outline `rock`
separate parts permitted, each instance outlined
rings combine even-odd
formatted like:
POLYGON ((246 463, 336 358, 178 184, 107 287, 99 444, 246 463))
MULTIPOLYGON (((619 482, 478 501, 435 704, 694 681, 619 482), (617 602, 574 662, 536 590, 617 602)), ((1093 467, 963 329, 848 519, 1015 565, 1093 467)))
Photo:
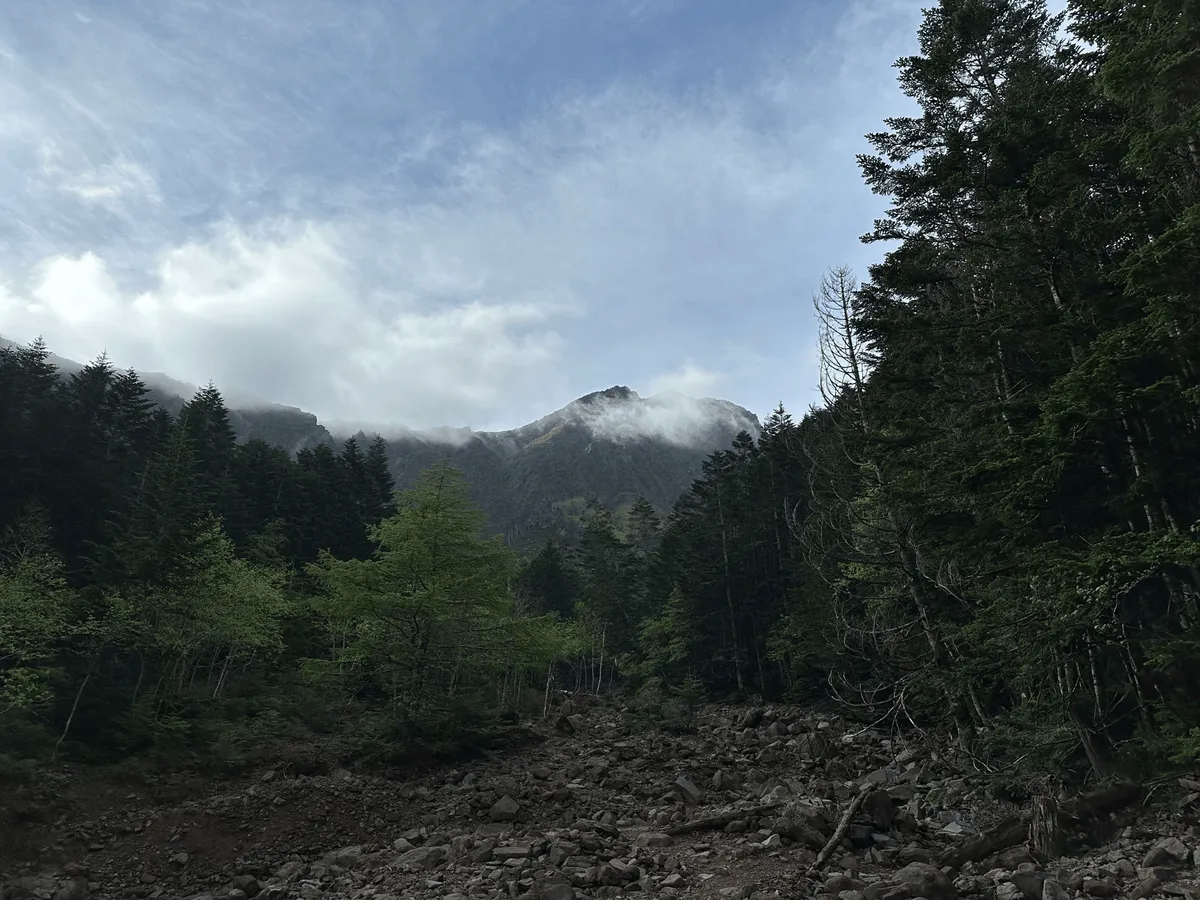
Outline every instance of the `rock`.
POLYGON ((1070 895, 1066 889, 1054 878, 1047 878, 1043 884, 1042 892, 1040 900, 1070 900, 1070 895))
POLYGON ((827 878, 820 889, 822 893, 836 896, 845 891, 857 891, 862 889, 865 885, 860 881, 842 873, 838 873, 827 878))
POLYGON ((394 860, 393 865, 398 868, 406 870, 430 870, 435 868, 447 859, 449 855, 449 846, 434 845, 425 847, 413 848, 394 860))
POLYGON ((1007 878, 1008 883, 1016 886, 1024 900, 1043 900, 1043 896, 1048 877, 1045 873, 1035 872, 1017 872, 1007 878))
POLYGON ((1105 898, 1113 897, 1120 893, 1118 886, 1107 879, 1085 878, 1083 882, 1083 891, 1092 897, 1105 898))
POLYGON ((887 791, 879 790, 873 790, 863 799, 862 810, 876 827, 882 831, 890 830, 896 815, 896 809, 894 801, 887 791))
POLYGON ((921 897, 927 900, 954 900, 958 895, 951 881, 938 869, 932 865, 919 862, 913 862, 904 867, 894 876, 894 880, 909 887, 914 897, 921 897))
POLYGON ((654 848, 660 848, 669 847, 674 844, 674 837, 664 833, 646 832, 639 835, 635 842, 639 846, 654 848))
POLYGON ((712 789, 718 791, 735 790, 741 786, 742 782, 741 778, 736 774, 720 768, 713 776, 711 782, 712 789))
POLYGON ((1189 864, 1191 857, 1191 850, 1176 837, 1168 837, 1156 841, 1145 855, 1142 865, 1146 868, 1151 868, 1162 866, 1184 867, 1189 864))
POLYGON ((230 883, 232 888, 243 891, 246 897, 253 897, 259 893, 260 887, 258 880, 254 876, 248 875, 239 875, 232 879, 230 883))
POLYGON ((536 884, 533 894, 536 900, 575 900, 576 896, 575 890, 569 883, 556 881, 547 881, 536 884))
POLYGON ((493 849, 491 853, 492 859, 499 862, 504 862, 514 859, 530 859, 533 855, 532 848, 528 845, 521 846, 499 846, 493 849))
POLYGON ((675 788, 682 798, 685 803, 689 805, 698 805, 704 798, 704 792, 685 776, 679 776, 674 783, 675 788))
POLYGON ((775 833, 808 847, 817 850, 823 849, 827 839, 824 835, 815 829, 788 818, 781 818, 775 821, 773 828, 775 833))
POLYGON ((298 878, 307 873, 308 867, 303 861, 297 860, 292 860, 285 863, 275 870, 274 877, 284 882, 289 882, 298 878))
POLYGON ((490 807, 489 816, 492 822, 502 823, 503 822, 511 822, 515 820, 520 811, 520 805, 511 796, 507 794, 490 807))
MULTIPOLYGON (((87 900, 91 896, 87 877, 75 877, 57 889, 54 895, 54 900, 87 900)), ((0 888, 0 900, 4 897, 0 888)))
POLYGON ((363 847, 360 845, 353 845, 340 848, 327 855, 324 859, 329 864, 336 865, 346 868, 352 868, 363 855, 363 847))
POLYGON ((1131 890, 1129 893, 1130 900, 1141 900, 1154 894, 1163 883, 1161 879, 1154 875, 1148 875, 1140 880, 1131 890))

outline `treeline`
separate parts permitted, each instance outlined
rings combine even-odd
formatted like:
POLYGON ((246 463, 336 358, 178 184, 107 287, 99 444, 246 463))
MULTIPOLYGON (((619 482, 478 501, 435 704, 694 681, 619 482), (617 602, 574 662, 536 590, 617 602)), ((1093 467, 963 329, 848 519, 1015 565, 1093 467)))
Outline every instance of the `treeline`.
POLYGON ((352 438, 337 452, 323 445, 292 456, 259 440, 237 445, 222 398, 212 385, 199 391, 174 417, 153 405, 136 373, 118 373, 103 358, 65 379, 51 364, 41 342, 27 348, 0 349, 0 752, 11 759, 66 755, 94 761, 201 754, 234 762, 268 740, 327 731, 373 751, 417 740, 457 739, 515 705, 524 675, 570 653, 572 634, 549 619, 517 615, 510 587, 517 559, 495 539, 487 539, 457 471, 435 466, 411 491, 395 494, 382 438, 364 450, 352 438))
POLYGON ((373 748, 485 725, 507 710, 540 706, 554 689, 628 690, 637 709, 661 712, 705 697, 754 695, 837 702, 872 721, 953 726, 973 752, 1079 774, 1194 763, 1200 751, 1200 21, 1193 4, 1077 0, 1059 17, 1034 0, 944 0, 924 14, 918 55, 898 61, 899 83, 920 113, 888 120, 859 162, 868 185, 892 204, 864 239, 888 248, 861 285, 846 268, 833 268, 816 291, 824 402, 795 422, 781 406, 762 430, 709 457, 701 476, 663 519, 643 501, 622 521, 593 504, 577 545, 547 544, 522 563, 483 531, 455 472, 442 465, 393 500, 384 445, 307 451, 295 459, 262 444, 235 445, 218 392, 202 390, 175 419, 150 409, 135 375, 117 375, 102 361, 64 382, 36 348, 0 354, 0 601, 0 740, 10 754, 53 751, 98 759, 182 747, 231 753, 269 728, 338 729, 373 748))

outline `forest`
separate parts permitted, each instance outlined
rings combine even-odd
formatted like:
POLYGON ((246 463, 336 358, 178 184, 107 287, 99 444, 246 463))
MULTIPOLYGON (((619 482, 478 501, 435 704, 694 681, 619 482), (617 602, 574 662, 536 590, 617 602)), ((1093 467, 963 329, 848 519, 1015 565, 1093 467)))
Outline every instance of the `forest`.
POLYGON ((365 754, 386 755, 416 742, 445 747, 475 738, 509 715, 538 715, 558 690, 616 691, 645 716, 682 718, 702 699, 789 698, 912 729, 949 728, 979 758, 1079 778, 1196 764, 1200 745, 1200 11, 1183 0, 1074 0, 1057 16, 1038 0, 942 0, 924 14, 917 55, 897 61, 898 85, 919 112, 886 120, 859 161, 865 183, 890 206, 864 237, 882 259, 861 276, 835 264, 815 289, 824 401, 796 419, 780 405, 757 436, 745 434, 706 461, 702 475, 669 511, 639 501, 620 530, 611 512, 594 504, 577 545, 546 544, 526 559, 487 535, 455 469, 435 465, 413 489, 394 494, 383 443, 305 450, 295 457, 261 442, 236 443, 219 390, 205 387, 175 417, 151 406, 141 380, 101 359, 64 380, 48 362, 44 344, 0 351, 0 755, 5 766, 60 759, 109 764, 127 759, 240 763, 272 742, 326 734, 365 754))

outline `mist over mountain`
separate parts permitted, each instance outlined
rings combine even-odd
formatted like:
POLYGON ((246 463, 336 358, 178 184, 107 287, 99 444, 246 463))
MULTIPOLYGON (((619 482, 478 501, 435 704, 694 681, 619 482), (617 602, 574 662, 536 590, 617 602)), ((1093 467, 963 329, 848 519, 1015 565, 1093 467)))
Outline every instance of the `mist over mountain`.
POLYGON ((447 458, 468 477, 474 499, 488 515, 490 525, 512 543, 522 545, 549 537, 570 537, 589 498, 620 514, 641 495, 665 512, 700 473, 702 461, 715 450, 726 447, 741 430, 757 435, 761 424, 753 413, 728 401, 666 393, 644 399, 628 387, 616 386, 584 396, 532 423, 508 431, 485 432, 448 428, 418 430, 360 430, 355 436, 366 441, 378 433, 389 441, 391 469, 399 487, 407 487, 429 465, 447 458))
MULTIPOLYGON (((473 498, 488 516, 489 527, 521 546, 552 536, 566 538, 575 532, 588 500, 597 501, 619 514, 642 495, 664 513, 700 474, 702 461, 715 450, 726 447, 741 430, 757 435, 761 425, 755 414, 726 400, 690 397, 672 390, 644 398, 628 387, 616 386, 581 397, 535 421, 507 431, 482 431, 450 426, 423 429, 344 422, 321 423, 314 414, 235 391, 223 395, 239 442, 259 439, 293 453, 322 444, 338 446, 352 436, 364 445, 378 435, 389 442, 389 466, 399 489, 409 487, 426 467, 447 459, 467 476, 473 498)), ((154 402, 176 415, 197 387, 162 373, 139 373, 154 402)), ((51 360, 65 375, 80 371, 82 363, 51 355, 51 360)), ((0 338, 0 347, 14 343, 0 338)))

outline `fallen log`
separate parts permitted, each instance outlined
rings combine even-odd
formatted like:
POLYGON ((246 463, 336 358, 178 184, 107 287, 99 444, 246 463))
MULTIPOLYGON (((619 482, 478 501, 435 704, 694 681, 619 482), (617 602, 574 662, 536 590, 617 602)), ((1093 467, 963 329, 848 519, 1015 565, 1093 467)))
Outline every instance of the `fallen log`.
POLYGON ((1028 824, 1020 819, 1009 819, 988 831, 972 837, 959 846, 947 850, 937 860, 938 867, 950 866, 956 871, 967 862, 976 862, 1001 851, 1025 842, 1028 838, 1029 830, 1028 824))
POLYGON ((666 833, 673 836, 683 835, 709 829, 722 828, 737 820, 759 816, 778 808, 781 804, 777 801, 772 803, 746 808, 730 810, 684 823, 667 829, 666 833))
POLYGON ((1080 821, 1102 814, 1108 813, 1132 804, 1141 798, 1142 790, 1140 785, 1131 781, 1120 781, 1062 802, 1058 807, 1057 817, 1060 824, 1064 829, 1076 828, 1080 821))
POLYGON ((938 867, 950 866, 956 870, 968 862, 978 862, 994 854, 1027 841, 1031 842, 1034 852, 1050 860, 1061 854, 1064 833, 1077 833, 1087 820, 1124 807, 1141 797, 1141 787, 1133 782, 1118 782, 1056 804, 1048 798, 1036 798, 1030 820, 1013 818, 946 851, 937 860, 938 867))
POLYGON ((824 865, 845 836, 855 815, 872 789, 872 785, 865 784, 860 787, 859 793, 852 800, 843 814, 835 831, 808 870, 809 874, 815 874, 824 865))

